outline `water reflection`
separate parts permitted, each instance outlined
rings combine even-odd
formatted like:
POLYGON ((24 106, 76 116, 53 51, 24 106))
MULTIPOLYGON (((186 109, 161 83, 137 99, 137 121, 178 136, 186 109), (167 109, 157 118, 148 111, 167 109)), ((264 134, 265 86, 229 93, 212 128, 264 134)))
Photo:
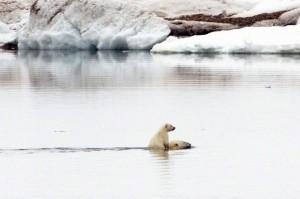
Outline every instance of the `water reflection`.
POLYGON ((0 65, 0 83, 17 85, 26 84, 37 90, 42 89, 64 89, 68 90, 81 89, 98 89, 113 88, 117 87, 122 88, 135 87, 182 86, 187 85, 201 87, 220 87, 251 85, 251 86, 264 85, 268 86, 274 84, 280 87, 285 86, 300 86, 299 77, 300 71, 298 64, 300 57, 296 56, 255 55, 241 56, 218 55, 212 56, 188 55, 152 55, 146 52, 69 52, 63 51, 59 52, 43 51, 22 51, 17 55, 12 55, 2 54, 1 56, 6 58, 0 65), (243 84, 239 83, 243 79, 243 84))
POLYGON ((48 88, 77 89, 88 88, 92 89, 116 87, 124 87, 137 86, 137 84, 143 85, 147 83, 147 79, 151 78, 152 75, 145 66, 148 66, 147 60, 152 58, 148 53, 140 53, 104 52, 99 53, 83 52, 45 52, 21 52, 18 57, 21 64, 22 65, 27 68, 30 78, 30 84, 35 88, 48 88), (138 61, 143 59, 143 64, 138 61))
POLYGON ((151 150, 149 151, 153 158, 161 160, 169 160, 169 155, 168 151, 160 150, 151 150))

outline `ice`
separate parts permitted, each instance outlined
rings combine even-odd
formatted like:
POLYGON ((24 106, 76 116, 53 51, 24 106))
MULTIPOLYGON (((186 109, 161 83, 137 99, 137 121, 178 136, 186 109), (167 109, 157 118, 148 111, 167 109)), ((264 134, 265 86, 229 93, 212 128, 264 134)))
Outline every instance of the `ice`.
POLYGON ((270 0, 265 0, 261 1, 257 1, 257 4, 256 4, 250 9, 244 12, 242 12, 234 16, 239 17, 247 17, 263 13, 269 13, 279 11, 290 10, 295 8, 300 7, 300 1, 298 0, 276 0, 278 1, 270 0))
MULTIPOLYGON (((182 15, 199 14, 199 13, 215 15, 220 14, 224 12, 228 14, 237 14, 237 16, 251 16, 256 14, 260 14, 266 12, 273 12, 281 10, 287 10, 295 8, 300 6, 300 2, 297 0, 280 0, 275 1, 271 0, 200 0, 195 1, 193 0, 126 0, 122 1, 132 5, 137 6, 144 10, 155 13, 160 16, 168 17, 172 17, 182 15)), ((33 2, 33 0, 0 0, 0 16, 3 21, 10 24, 13 23, 18 23, 28 16, 30 6, 33 2)))
POLYGON ((14 31, 10 30, 8 25, 0 21, 0 47, 3 44, 13 42, 16 40, 16 33, 14 31))
POLYGON ((141 5, 144 9, 155 12, 159 15, 167 17, 172 17, 181 15, 200 14, 198 13, 213 15, 217 15, 225 12, 227 14, 237 14, 234 16, 246 17, 264 13, 288 10, 300 7, 300 0, 196 0, 162 0, 126 0, 130 2, 141 5))
POLYGON ((298 9, 294 9, 288 12, 286 12, 279 17, 280 23, 284 25, 296 25, 297 23, 297 21, 300 16, 300 8, 296 8, 298 9))
POLYGON ((108 1, 85 0, 81 1, 64 1, 56 0, 55 3, 44 0, 39 0, 32 7, 28 26, 22 32, 19 37, 19 48, 22 49, 150 49, 154 44, 163 40, 167 37, 170 31, 166 22, 152 14, 144 11, 133 5, 118 0, 108 1))
MULTIPOLYGON (((62 49, 97 49, 101 50, 106 49, 115 49, 120 50, 133 49, 137 50, 144 49, 150 49, 156 44, 165 40, 170 32, 168 25, 163 19, 157 16, 169 17, 181 15, 186 15, 199 13, 208 14, 230 14, 239 13, 235 16, 245 17, 266 12, 272 12, 284 10, 296 9, 300 7, 300 2, 295 0, 284 0, 280 1, 262 0, 205 0, 201 1, 183 0, 166 0, 162 1, 154 0, 128 0, 124 1, 118 0, 109 1, 85 0, 80 1, 68 0, 57 0, 53 1, 39 0, 32 7, 30 17, 29 15, 30 5, 33 0, 27 0, 19 4, 20 0, 15 1, 9 0, 4 0, 0 2, 3 22, 7 23, 10 29, 18 32, 19 49, 49 49, 53 50, 62 49)), ((227 52, 237 51, 242 52, 255 51, 252 49, 259 49, 259 52, 270 53, 286 51, 291 52, 289 48, 296 47, 292 52, 298 52, 297 45, 298 40, 295 36, 295 44, 291 44, 290 34, 295 34, 294 28, 285 28, 281 30, 275 28, 267 30, 257 29, 253 30, 249 29, 240 30, 244 35, 246 31, 250 31, 250 35, 256 35, 256 30, 260 35, 272 33, 272 37, 265 40, 275 42, 275 45, 268 41, 261 44, 257 42, 264 40, 255 36, 249 38, 245 38, 241 35, 231 41, 241 41, 233 46, 232 42, 227 42, 229 46, 224 47, 224 42, 219 42, 213 45, 223 48, 219 49, 212 48, 208 51, 227 52), (263 48, 261 51, 260 46, 264 47, 269 46, 271 50, 263 48), (290 36, 279 35, 281 32, 290 36), (273 36, 274 29, 277 36, 273 36), (248 48, 248 42, 252 45, 248 48), (279 44, 282 40, 284 45, 279 44)), ((0 43, 15 40, 15 33, 11 32, 11 34, 1 33, 0 43)), ((188 46, 193 49, 182 50, 184 51, 193 52, 199 45, 189 43, 182 46, 188 46)), ((222 35, 227 36, 229 32, 224 34, 222 33, 211 36, 203 36, 205 39, 210 38, 218 38, 222 35)), ((197 40, 202 37, 195 37, 185 40, 179 40, 174 43, 197 40)), ((295 24, 297 20, 294 14, 292 18, 288 17, 287 22, 292 19, 295 24)), ((213 41, 204 41, 205 45, 213 41)), ((162 44, 170 43, 170 39, 162 44)), ((233 33, 235 37, 239 31, 233 33)), ((170 51, 179 51, 176 48, 170 51)))
POLYGON ((6 24, 0 21, 0 33, 9 33, 10 31, 9 26, 6 24))
POLYGON ((297 26, 275 27, 249 27, 235 30, 215 32, 205 35, 179 39, 175 37, 170 37, 165 41, 153 47, 152 52, 167 53, 300 53, 300 39, 299 35, 300 27, 298 24, 297 26))
MULTIPOLYGON (((172 17, 180 15, 195 14, 201 13, 217 15, 225 11, 229 14, 233 14, 243 12, 250 9, 256 5, 260 1, 256 0, 196 0, 198 1, 190 0, 132 0, 125 0, 122 2, 127 2, 128 4, 138 6, 142 9, 150 12, 154 12, 161 16, 172 17)), ((0 0, 0 16, 5 19, 5 22, 10 23, 16 23, 25 17, 25 15, 29 13, 30 6, 33 2, 33 0, 0 0)))
POLYGON ((127 0, 131 3, 139 5, 145 9, 149 11, 154 12, 161 16, 168 17, 172 17, 181 15, 200 14, 198 13, 217 15, 223 13, 224 11, 229 14, 233 14, 246 11, 251 8, 255 5, 256 1, 252 0, 248 1, 242 0, 196 0, 198 1, 192 0, 135 0, 127 0))
POLYGON ((33 2, 35 0, 0 0, 0 17, 1 21, 7 24, 15 24, 19 23, 26 18, 27 18, 29 11, 30 6, 33 2))

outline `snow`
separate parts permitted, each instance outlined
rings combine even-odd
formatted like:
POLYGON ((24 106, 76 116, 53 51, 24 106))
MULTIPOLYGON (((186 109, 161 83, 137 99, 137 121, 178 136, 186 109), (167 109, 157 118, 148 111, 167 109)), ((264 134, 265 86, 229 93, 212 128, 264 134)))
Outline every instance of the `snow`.
POLYGON ((109 0, 101 1, 93 0, 71 1, 63 0, 65 1, 56 0, 53 4, 53 1, 39 0, 34 7, 29 20, 29 23, 19 36, 19 49, 89 49, 93 48, 102 49, 150 49, 156 43, 164 40, 170 32, 170 30, 166 22, 152 14, 144 11, 135 6, 123 2, 119 0, 109 0))
MULTIPOLYGON (((129 0, 125 0, 122 2, 126 2, 132 5, 138 6, 142 9, 150 12, 154 12, 160 16, 172 17, 180 15, 196 14, 200 13, 211 14, 219 14, 225 11, 229 14, 233 14, 243 12, 250 9, 257 4, 260 0, 196 0, 198 1, 190 0, 129 0)), ((30 6, 33 2, 33 0, 0 0, 0 12, 0 16, 5 19, 5 23, 17 23, 29 13, 30 6)))
POLYGON ((165 41, 159 44, 157 44, 152 48, 152 52, 161 53, 300 53, 300 37, 299 39, 300 26, 275 27, 249 27, 235 30, 215 32, 210 34, 179 39, 174 37, 170 37, 165 41))
MULTIPOLYGON (((137 6, 144 10, 155 13, 160 16, 169 17, 173 17, 183 15, 197 14, 199 13, 216 15, 225 12, 228 14, 238 14, 235 16, 251 16, 256 14, 260 14, 266 12, 271 12, 283 10, 287 10, 295 8, 300 6, 300 2, 296 0, 227 0, 164 0, 126 0, 122 1, 132 5, 137 6)), ((14 23, 18 23, 28 16, 30 6, 33 2, 33 0, 0 0, 0 16, 2 20, 6 23, 10 24, 14 23)))
POLYGON ((228 14, 237 14, 234 16, 241 17, 247 17, 263 13, 273 12, 293 9, 294 8, 300 7, 300 0, 196 0, 157 0, 127 0, 130 2, 140 5, 145 9, 156 13, 161 16, 168 17, 173 17, 181 15, 186 15, 197 14, 201 13, 204 14, 217 15, 224 12, 228 14))
POLYGON ((296 8, 298 9, 294 9, 290 11, 283 13, 279 18, 279 19, 281 23, 281 24, 286 25, 293 25, 297 24, 297 21, 300 16, 300 8, 296 8))
POLYGON ((0 21, 0 47, 2 43, 3 44, 15 41, 16 39, 16 33, 14 31, 10 30, 9 26, 0 21))
POLYGON ((1 21, 7 24, 13 24, 21 22, 23 20, 28 17, 29 11, 30 6, 34 0, 0 0, 0 17, 1 21))
POLYGON ((271 0, 265 0, 261 1, 257 1, 257 4, 250 9, 244 12, 238 13, 240 14, 235 15, 235 17, 247 17, 260 14, 263 13, 269 13, 279 11, 290 10, 295 8, 300 7, 300 1, 298 0, 275 0, 277 1, 271 0))
POLYGON ((135 0, 126 0, 131 3, 139 5, 139 6, 148 11, 155 12, 160 16, 169 17, 173 17, 181 15, 200 14, 198 13, 217 15, 223 13, 224 11, 229 14, 233 14, 237 13, 242 12, 253 7, 256 1, 252 0, 248 1, 242 0, 196 0, 198 1, 192 0, 135 0))
MULTIPOLYGON (((38 0, 32 12, 29 17, 30 6, 34 0, 17 1, 13 0, 0 0, 0 16, 4 23, 8 24, 9 29, 18 32, 19 49, 26 49, 97 49, 101 50, 106 49, 150 49, 156 44, 164 40, 170 32, 168 25, 163 19, 156 16, 170 17, 200 13, 216 15, 221 13, 234 14, 238 17, 245 17, 268 12, 272 12, 292 9, 296 8, 295 12, 286 13, 280 21, 290 21, 297 22, 297 15, 300 5, 300 0, 283 0, 279 1, 267 0, 204 0, 200 1, 186 0, 124 0, 103 1, 91 0, 74 1, 66 0, 58 0, 52 1, 42 0, 38 0)), ((284 46, 279 47, 276 37, 267 38, 268 41, 276 41, 274 45, 257 43, 260 38, 245 38, 239 36, 234 40, 241 42, 233 46, 230 41, 229 47, 222 47, 215 52, 227 52, 236 51, 231 48, 239 48, 238 51, 249 51, 249 47, 244 47, 245 43, 249 43, 264 46, 269 46, 271 50, 259 50, 270 53, 289 50, 292 46, 298 46, 296 38, 296 44, 285 46, 286 38, 288 41, 290 36, 278 39, 278 41, 283 40, 284 46), (277 47, 272 50, 275 45, 277 47)), ((264 30, 260 29, 251 30, 251 36, 256 31, 268 34, 274 30, 286 34, 290 35, 289 30, 294 34, 293 28, 286 28, 281 30, 275 29, 264 30)), ((16 40, 15 32, 1 33, 0 43, 16 40)), ((164 45, 172 40, 177 40, 172 38, 162 44, 164 45)), ((189 39, 187 41, 193 41, 200 36, 189 39)), ((243 33, 251 29, 239 30, 243 33)), ((205 39, 216 36, 204 36, 205 39)), ((250 52, 257 46, 251 46, 250 52)), ((189 52, 196 49, 185 49, 189 52)), ((280 37, 284 37, 280 33, 276 33, 280 37)), ((274 23, 271 21, 267 21, 263 23, 274 23)), ((225 44, 218 42, 217 46, 225 44)), ((174 43, 184 42, 179 40, 174 43)), ((170 51, 178 51, 176 48, 170 51)))
MULTIPOLYGON (((198 1, 190 0, 124 0, 123 2, 136 6, 146 11, 153 12, 160 16, 167 17, 173 17, 183 15, 197 14, 199 13, 216 15, 225 12, 228 14, 238 14, 246 16, 250 16, 254 14, 259 14, 263 12, 270 12, 278 10, 284 10, 299 7, 299 0, 284 0, 280 1, 264 0, 196 0, 198 1)), ((0 15, 2 19, 6 19, 3 21, 10 24, 13 23, 17 23, 21 21, 21 19, 27 18, 29 12, 29 8, 33 0, 1 0, 0 3, 0 15)))
POLYGON ((6 24, 0 21, 0 33, 9 33, 10 31, 9 26, 6 24))

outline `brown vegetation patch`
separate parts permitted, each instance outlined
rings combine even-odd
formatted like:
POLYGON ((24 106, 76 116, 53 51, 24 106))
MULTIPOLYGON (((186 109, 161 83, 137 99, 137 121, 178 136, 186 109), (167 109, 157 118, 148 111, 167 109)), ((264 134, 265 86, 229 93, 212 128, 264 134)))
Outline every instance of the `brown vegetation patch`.
POLYGON ((250 26, 259 21, 267 20, 278 19, 280 15, 287 11, 278 11, 280 12, 266 13, 265 13, 249 17, 234 17, 226 16, 222 14, 218 15, 207 15, 203 14, 185 15, 173 18, 165 18, 170 21, 177 20, 196 21, 212 22, 221 23, 227 23, 235 25, 242 27, 250 26))

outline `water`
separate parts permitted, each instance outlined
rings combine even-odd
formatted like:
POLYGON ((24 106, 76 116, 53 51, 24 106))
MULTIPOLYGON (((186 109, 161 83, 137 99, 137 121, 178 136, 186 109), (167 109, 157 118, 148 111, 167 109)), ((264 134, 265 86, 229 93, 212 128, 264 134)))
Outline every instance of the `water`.
POLYGON ((212 199, 295 199, 300 197, 300 144, 300 115, 300 56, 262 55, 240 56, 217 55, 213 56, 185 55, 154 55, 144 52, 106 52, 93 54, 85 52, 21 52, 17 55, 0 51, 0 198, 11 199, 68 199, 121 198, 132 199, 136 198, 163 199, 175 198, 212 199), (170 134, 171 139, 180 139, 192 143, 194 149, 157 153, 145 149, 150 138, 164 122, 170 122, 178 128, 170 134))

